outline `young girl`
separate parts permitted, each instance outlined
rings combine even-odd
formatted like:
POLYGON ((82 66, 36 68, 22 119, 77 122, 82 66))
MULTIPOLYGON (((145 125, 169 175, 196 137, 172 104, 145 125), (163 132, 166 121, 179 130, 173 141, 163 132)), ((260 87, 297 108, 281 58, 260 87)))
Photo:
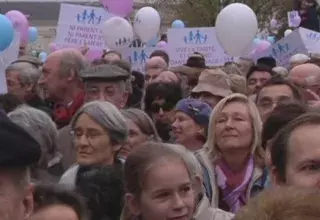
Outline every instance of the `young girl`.
POLYGON ((148 143, 147 145, 140 147, 128 156, 124 167, 125 185, 127 193, 125 197, 126 207, 124 218, 126 220, 138 219, 151 220, 188 220, 192 219, 195 208, 195 194, 193 189, 193 185, 195 177, 191 172, 192 168, 184 161, 182 157, 167 144, 157 143, 148 143))

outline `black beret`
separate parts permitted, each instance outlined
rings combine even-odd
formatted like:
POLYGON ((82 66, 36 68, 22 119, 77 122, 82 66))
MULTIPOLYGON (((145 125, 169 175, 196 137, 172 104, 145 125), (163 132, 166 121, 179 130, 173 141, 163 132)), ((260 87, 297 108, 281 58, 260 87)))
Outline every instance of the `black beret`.
POLYGON ((26 167, 38 163, 41 155, 41 149, 39 143, 35 140, 22 128, 10 121, 10 120, 7 116, 0 112, 0 168, 22 167, 26 167))

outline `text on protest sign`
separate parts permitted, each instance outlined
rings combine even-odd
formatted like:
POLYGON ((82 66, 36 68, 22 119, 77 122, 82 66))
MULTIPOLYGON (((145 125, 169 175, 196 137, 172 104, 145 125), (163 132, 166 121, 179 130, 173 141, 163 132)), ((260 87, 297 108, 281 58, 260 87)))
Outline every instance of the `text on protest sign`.
POLYGON ((209 66, 218 66, 223 65, 227 62, 233 61, 233 57, 226 55, 224 51, 220 45, 216 37, 215 30, 216 29, 212 28, 193 28, 171 29, 168 30, 168 50, 170 58, 170 66, 179 66, 185 64, 189 56, 193 54, 194 52, 198 52, 205 56, 206 64, 209 66))
POLYGON ((101 30, 100 28, 102 23, 114 15, 109 13, 102 8, 96 7, 78 5, 66 4, 61 4, 60 11, 57 28, 56 44, 62 45, 62 47, 81 47, 86 45, 90 48, 95 49, 99 49, 106 48, 106 45, 103 39, 101 30))

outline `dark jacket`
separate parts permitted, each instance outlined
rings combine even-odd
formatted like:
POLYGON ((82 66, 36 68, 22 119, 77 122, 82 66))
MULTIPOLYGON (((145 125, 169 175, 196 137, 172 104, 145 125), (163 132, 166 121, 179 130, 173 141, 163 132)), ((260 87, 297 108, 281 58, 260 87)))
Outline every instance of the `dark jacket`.
POLYGON ((52 119, 52 109, 51 109, 46 105, 45 101, 42 100, 39 96, 35 95, 33 98, 29 99, 26 103, 30 106, 43 111, 46 112, 52 119))

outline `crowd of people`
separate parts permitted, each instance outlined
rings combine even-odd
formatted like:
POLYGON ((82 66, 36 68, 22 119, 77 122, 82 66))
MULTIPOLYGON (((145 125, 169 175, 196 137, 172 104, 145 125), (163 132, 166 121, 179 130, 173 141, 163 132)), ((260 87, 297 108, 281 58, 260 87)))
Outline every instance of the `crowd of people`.
POLYGON ((296 54, 290 58, 290 69, 278 66, 272 57, 263 57, 256 62, 243 58, 220 67, 207 67, 203 54, 192 53, 184 66, 170 67, 168 54, 161 50, 154 51, 146 62, 145 72, 134 71, 117 51, 106 51, 100 59, 89 63, 84 57, 85 52, 74 49, 60 49, 50 54, 44 63, 21 52, 21 56, 5 70, 8 93, 0 96, 1 111, 0 116, 0 220, 132 220, 136 219, 153 220, 279 220, 308 220, 320 218, 318 189, 320 185, 320 85, 320 57, 316 54, 296 54))

